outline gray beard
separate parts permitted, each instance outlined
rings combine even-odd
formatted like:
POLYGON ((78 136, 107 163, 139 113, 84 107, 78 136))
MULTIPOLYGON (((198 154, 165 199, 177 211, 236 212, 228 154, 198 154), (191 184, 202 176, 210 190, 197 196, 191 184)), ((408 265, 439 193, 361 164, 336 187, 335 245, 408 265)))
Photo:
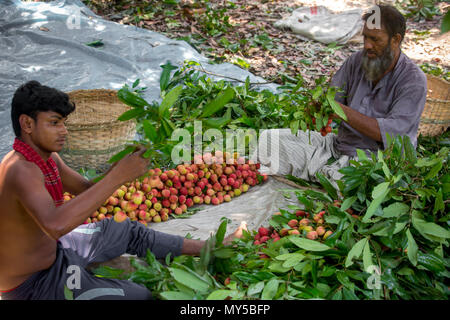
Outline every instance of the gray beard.
POLYGON ((373 82, 379 80, 386 71, 391 65, 394 58, 394 54, 388 45, 380 57, 377 57, 370 60, 367 56, 367 52, 364 50, 362 61, 362 67, 365 72, 365 76, 366 80, 373 82))

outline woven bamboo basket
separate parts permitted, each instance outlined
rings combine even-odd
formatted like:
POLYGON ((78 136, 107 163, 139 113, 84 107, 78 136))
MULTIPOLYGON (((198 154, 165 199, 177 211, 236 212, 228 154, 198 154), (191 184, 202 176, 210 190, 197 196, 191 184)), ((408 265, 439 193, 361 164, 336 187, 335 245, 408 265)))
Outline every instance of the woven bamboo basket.
POLYGON ((119 100, 117 96, 117 91, 104 89, 93 89, 91 90, 78 90, 67 93, 71 101, 76 104, 76 108, 74 112, 68 116, 66 126, 69 133, 64 147, 60 154, 63 160, 73 169, 88 168, 103 172, 111 166, 107 162, 112 156, 123 149, 127 141, 134 139, 136 132, 136 124, 134 120, 124 121, 116 120, 119 116, 130 108, 119 100))
POLYGON ((427 74, 427 82, 428 92, 425 107, 421 117, 418 133, 424 136, 434 136, 439 135, 446 131, 450 124, 450 83, 443 79, 427 74))

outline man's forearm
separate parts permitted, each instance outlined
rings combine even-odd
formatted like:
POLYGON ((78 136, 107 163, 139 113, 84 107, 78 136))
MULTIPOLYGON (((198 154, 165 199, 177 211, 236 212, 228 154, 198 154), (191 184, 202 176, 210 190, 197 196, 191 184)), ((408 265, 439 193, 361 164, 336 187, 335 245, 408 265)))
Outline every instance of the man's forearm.
POLYGON ((379 127, 378 122, 375 118, 369 117, 349 107, 339 103, 347 117, 347 123, 353 128, 359 132, 372 139, 380 142, 382 141, 381 132, 379 127))
POLYGON ((183 240, 183 245, 181 254, 188 255, 193 255, 197 256, 200 255, 201 250, 204 245, 205 245, 205 241, 200 240, 184 239, 183 240))

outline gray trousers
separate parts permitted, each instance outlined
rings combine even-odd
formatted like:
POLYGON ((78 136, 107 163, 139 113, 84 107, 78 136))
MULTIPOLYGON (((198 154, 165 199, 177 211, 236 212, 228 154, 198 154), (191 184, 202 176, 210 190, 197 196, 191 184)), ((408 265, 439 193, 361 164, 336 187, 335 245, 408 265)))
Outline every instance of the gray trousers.
POLYGON ((149 290, 143 286, 127 280, 109 279, 95 276, 85 268, 90 264, 96 262, 105 262, 126 253, 141 257, 145 257, 148 249, 154 253, 157 258, 165 258, 170 251, 174 257, 180 255, 183 243, 183 237, 171 235, 153 230, 135 221, 126 220, 120 224, 111 219, 105 219, 99 222, 80 226, 58 240, 57 247, 56 260, 50 268, 35 273, 17 288, 9 292, 2 294, 2 300, 65 300, 64 289, 65 285, 72 291, 74 300, 147 300, 152 298, 149 290))
POLYGON ((272 129, 262 131, 258 141, 257 159, 261 164, 260 172, 275 175, 292 175, 307 181, 317 181, 316 173, 319 172, 326 176, 335 187, 337 187, 336 181, 342 178, 342 174, 338 172, 339 169, 348 166, 349 162, 352 158, 346 155, 342 155, 337 152, 334 147, 335 134, 329 134, 324 137, 319 133, 314 131, 310 131, 310 138, 308 132, 298 131, 298 135, 292 134, 290 129, 272 129), (332 157, 337 160, 327 166, 328 160, 332 157))

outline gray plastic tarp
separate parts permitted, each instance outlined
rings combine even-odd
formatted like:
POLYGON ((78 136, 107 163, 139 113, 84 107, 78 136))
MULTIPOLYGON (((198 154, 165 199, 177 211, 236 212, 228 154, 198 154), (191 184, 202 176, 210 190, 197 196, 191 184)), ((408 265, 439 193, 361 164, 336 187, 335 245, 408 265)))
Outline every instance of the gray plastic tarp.
MULTIPOLYGON (((0 0, 0 160, 10 150, 13 140, 13 134, 10 122, 10 105, 14 91, 22 84, 30 80, 36 80, 44 84, 66 92, 81 89, 119 89, 126 83, 130 84, 139 78, 142 85, 148 87, 143 97, 148 101, 160 100, 159 79, 162 70, 160 66, 168 61, 175 65, 181 65, 186 60, 194 60, 201 63, 205 69, 216 74, 232 77, 244 81, 248 75, 251 82, 266 82, 261 78, 257 77, 233 64, 208 64, 208 60, 186 42, 174 40, 152 31, 105 20, 93 13, 80 0, 70 0, 47 2, 22 2, 18 0, 0 0), (85 44, 102 38, 103 46, 96 49, 85 44)), ((274 89, 276 85, 264 85, 265 88, 274 89)))

